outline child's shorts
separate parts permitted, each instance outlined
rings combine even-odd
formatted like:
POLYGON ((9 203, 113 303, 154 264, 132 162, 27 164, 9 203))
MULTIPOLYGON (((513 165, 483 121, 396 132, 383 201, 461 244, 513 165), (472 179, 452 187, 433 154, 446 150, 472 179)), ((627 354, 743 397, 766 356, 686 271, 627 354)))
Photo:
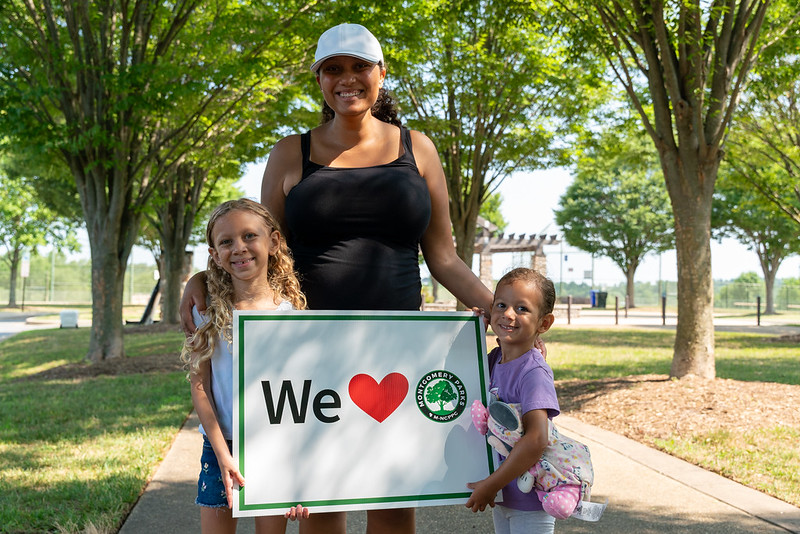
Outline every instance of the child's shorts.
MULTIPOLYGON (((226 494, 222 479, 221 472, 218 461, 208 438, 204 434, 203 439, 203 447, 201 457, 201 469, 198 481, 198 494, 195 502, 197 505, 215 508, 228 507, 226 494)), ((229 450, 232 450, 232 441, 227 442, 229 450)))

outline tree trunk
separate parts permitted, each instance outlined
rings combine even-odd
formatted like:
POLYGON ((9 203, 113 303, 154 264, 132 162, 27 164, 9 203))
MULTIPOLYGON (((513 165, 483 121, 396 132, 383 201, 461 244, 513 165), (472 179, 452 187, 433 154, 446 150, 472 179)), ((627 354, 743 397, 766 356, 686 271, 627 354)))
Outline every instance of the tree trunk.
POLYGON ((713 315, 713 279, 711 265, 710 236, 710 217, 713 188, 717 166, 710 162, 702 166, 697 164, 699 156, 689 163, 690 157, 684 152, 680 166, 675 158, 665 157, 664 171, 671 197, 675 222, 678 286, 678 316, 673 358, 670 375, 679 378, 692 374, 709 379, 715 378, 714 330, 713 315), (684 175, 695 171, 699 176, 688 178, 684 175), (692 186, 700 183, 700 187, 692 186))
POLYGON ((765 314, 770 315, 775 314, 774 297, 774 285, 776 274, 781 262, 780 260, 774 261, 768 263, 762 261, 762 267, 766 263, 766 267, 763 270, 765 285, 765 297, 766 301, 765 314))
MULTIPOLYGON (((474 252, 474 247, 477 219, 477 212, 470 222, 468 217, 462 218, 459 222, 454 221, 453 230, 455 235, 457 255, 462 259, 467 266, 471 269, 474 252)), ((465 305, 459 301, 457 303, 457 310, 462 311, 466 309, 465 305)))
MULTIPOLYGON (((123 338, 123 324, 122 320, 124 277, 128 253, 121 259, 116 253, 117 247, 99 247, 92 245, 92 326, 87 360, 95 363, 114 358, 124 357, 123 338)), ((90 233, 90 243, 94 243, 105 236, 104 243, 116 241, 116 232, 103 231, 103 236, 94 236, 90 233)))
POLYGON ((123 344, 123 303, 124 277, 131 250, 136 237, 139 221, 131 211, 123 208, 130 205, 130 199, 120 195, 112 198, 114 202, 110 208, 106 205, 99 209, 95 206, 88 210, 85 200, 86 195, 81 195, 91 252, 92 302, 92 322, 89 345, 86 359, 94 363, 125 356, 123 344))
POLYGON ((16 247, 12 252, 12 255, 10 263, 9 286, 9 296, 8 307, 15 308, 17 307, 16 296, 16 289, 19 271, 20 253, 20 247, 16 247))
POLYGON ((454 224, 453 228, 456 242, 456 251, 458 255, 468 267, 472 268, 474 252, 475 228, 477 221, 473 220, 473 222, 465 221, 460 224, 454 224))
POLYGON ((187 255, 185 251, 185 243, 173 242, 169 244, 171 250, 164 250, 162 255, 161 292, 161 322, 169 324, 180 324, 179 306, 181 297, 187 255))
POLYGON ((627 307, 631 308, 635 308, 634 295, 634 282, 635 268, 626 270, 626 285, 627 307))
POLYGON ((161 293, 161 321, 170 324, 180 324, 179 307, 184 283, 188 280, 191 269, 191 255, 187 255, 186 249, 190 240, 195 217, 201 206, 202 193, 207 182, 209 171, 193 164, 184 162, 177 167, 162 192, 166 202, 156 209, 157 215, 149 220, 158 231, 161 247, 162 266, 161 293))

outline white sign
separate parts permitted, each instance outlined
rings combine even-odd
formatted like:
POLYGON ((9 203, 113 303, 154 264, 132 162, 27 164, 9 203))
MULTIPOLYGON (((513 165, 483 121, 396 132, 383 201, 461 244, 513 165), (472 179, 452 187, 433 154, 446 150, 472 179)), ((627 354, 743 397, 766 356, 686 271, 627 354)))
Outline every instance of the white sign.
POLYGON ((20 270, 20 275, 23 279, 29 277, 30 273, 30 255, 26 252, 23 256, 21 261, 20 270))
POLYGON ((464 504, 471 494, 465 483, 481 480, 496 469, 496 459, 486 441, 471 424, 470 407, 475 398, 487 403, 488 376, 483 320, 468 313, 396 312, 237 312, 233 315, 234 393, 233 453, 246 482, 234 499, 233 516, 279 515, 295 504, 302 504, 315 512, 464 504))

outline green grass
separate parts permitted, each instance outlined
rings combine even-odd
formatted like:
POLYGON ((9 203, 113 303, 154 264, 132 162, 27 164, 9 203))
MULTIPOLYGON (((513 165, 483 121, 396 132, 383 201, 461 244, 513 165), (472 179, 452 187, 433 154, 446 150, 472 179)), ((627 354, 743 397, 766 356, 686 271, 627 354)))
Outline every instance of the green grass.
POLYGON ((548 360, 558 380, 575 379, 592 379, 643 374, 662 374, 669 373, 674 333, 662 330, 606 329, 561 329, 555 328, 544 336, 548 351, 548 360))
MULTIPOLYGON (((89 329, 65 330, 35 330, 14 336, 0 344, 0 532, 82 532, 91 526, 102 532, 115 532, 162 458, 192 406, 183 373, 139 374, 64 380, 47 380, 35 375, 52 368, 83 361, 88 343, 89 329)), ((800 439, 799 428, 776 427, 740 435, 724 431, 694 435, 687 439, 661 440, 657 447, 790 502, 800 503, 800 456, 796 444, 800 439)), ((547 333, 548 358, 558 379, 599 379, 641 374, 669 374, 675 331, 656 329, 601 329, 557 328, 547 333)), ((797 344, 779 343, 755 334, 717 333, 717 373, 721 378, 800 384, 797 344)), ((182 339, 180 331, 162 334, 126 335, 125 346, 129 357, 178 352, 182 339)))
MULTIPOLYGON (((47 380, 35 378, 36 373, 58 366, 83 361, 88 343, 89 329, 67 330, 55 329, 21 333, 2 343, 0 354, 0 532, 81 532, 90 527, 114 533, 159 463, 191 408, 187 385, 182 372, 159 374, 139 374, 63 380, 47 380)), ((170 334, 126 336, 126 350, 129 357, 176 352, 182 340, 179 332, 170 334)))
POLYGON ((698 434, 687 440, 656 440, 656 445, 664 451, 743 483, 762 492, 772 495, 795 505, 800 504, 800 455, 797 451, 797 444, 800 440, 800 429, 777 426, 754 432, 738 434, 724 430, 698 434))

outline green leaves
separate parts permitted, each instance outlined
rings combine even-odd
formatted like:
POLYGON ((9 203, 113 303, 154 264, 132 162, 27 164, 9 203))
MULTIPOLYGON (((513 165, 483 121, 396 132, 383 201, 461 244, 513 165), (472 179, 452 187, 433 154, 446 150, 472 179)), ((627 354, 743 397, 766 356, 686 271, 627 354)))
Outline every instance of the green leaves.
POLYGON ((568 140, 596 101, 587 78, 596 71, 590 66, 595 59, 574 54, 566 43, 561 21, 553 17, 547 5, 512 1, 459 0, 452 2, 418 0, 404 4, 406 14, 389 27, 382 27, 385 54, 388 58, 388 82, 393 86, 408 125, 432 138, 441 156, 451 198, 450 209, 459 255, 471 264, 475 222, 480 206, 510 173, 564 163, 568 140))
POLYGON ((40 200, 33 184, 20 177, 9 177, 0 165, 0 244, 10 253, 5 257, 8 261, 12 260, 15 251, 30 250, 53 241, 66 249, 77 247, 74 234, 74 225, 68 220, 60 217, 40 200))

